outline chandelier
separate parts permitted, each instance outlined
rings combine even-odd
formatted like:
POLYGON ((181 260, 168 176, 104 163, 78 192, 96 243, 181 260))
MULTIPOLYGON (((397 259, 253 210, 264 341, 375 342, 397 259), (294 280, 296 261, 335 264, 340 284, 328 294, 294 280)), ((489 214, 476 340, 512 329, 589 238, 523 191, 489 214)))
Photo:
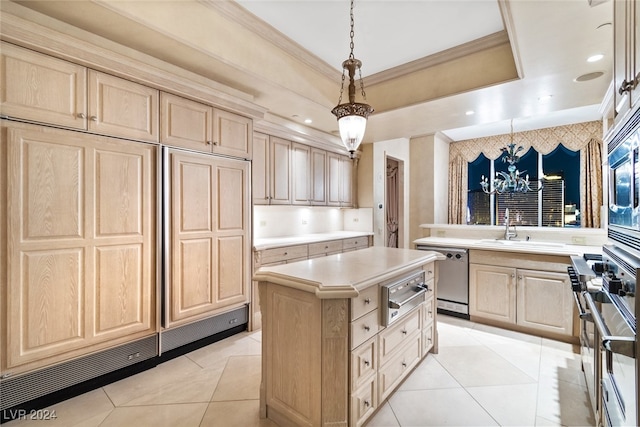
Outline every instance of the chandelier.
POLYGON ((532 188, 529 179, 529 175, 525 174, 526 170, 521 172, 517 169, 516 165, 520 159, 519 153, 524 149, 522 145, 517 147, 513 141, 513 118, 511 124, 510 143, 501 149, 502 153, 507 155, 502 156, 502 161, 509 164, 506 172, 496 172, 496 176, 493 180, 493 189, 488 179, 483 174, 480 183, 484 192, 489 194, 500 193, 523 193, 531 191, 540 191, 543 187, 543 183, 542 178, 538 180, 537 188, 532 188))
POLYGON ((339 101, 337 106, 333 108, 331 112, 337 117, 339 128, 340 137, 345 147, 349 152, 350 158, 354 158, 357 150, 364 136, 368 116, 374 111, 372 107, 365 103, 359 103, 355 102, 356 87, 354 79, 357 68, 360 81, 360 88, 363 99, 366 101, 366 97, 361 72, 361 61, 355 58, 353 53, 354 45, 354 17, 353 12, 354 4, 354 0, 350 1, 350 53, 349 58, 342 63, 343 70, 342 77, 339 101), (341 103, 345 84, 345 72, 348 72, 349 80, 348 93, 349 99, 349 103, 341 103))

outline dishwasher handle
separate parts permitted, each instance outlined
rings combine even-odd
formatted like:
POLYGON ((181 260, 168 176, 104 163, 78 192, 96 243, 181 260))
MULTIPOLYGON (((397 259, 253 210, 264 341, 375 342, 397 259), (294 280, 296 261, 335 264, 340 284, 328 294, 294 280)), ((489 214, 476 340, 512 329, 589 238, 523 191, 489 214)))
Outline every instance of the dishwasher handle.
POLYGON ((393 300, 389 300, 389 308, 395 309, 399 309, 403 306, 425 294, 428 290, 428 286, 421 284, 416 287, 417 291, 415 294, 404 300, 399 302, 393 300))

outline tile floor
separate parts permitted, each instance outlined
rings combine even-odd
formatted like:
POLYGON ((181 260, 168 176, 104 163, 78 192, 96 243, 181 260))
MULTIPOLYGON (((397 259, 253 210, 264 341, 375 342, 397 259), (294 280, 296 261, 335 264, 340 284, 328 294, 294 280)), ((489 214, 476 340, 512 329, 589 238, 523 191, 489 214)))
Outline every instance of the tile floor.
MULTIPOLYGON (((429 355, 414 371, 368 423, 367 427, 420 426, 585 426, 594 424, 586 392, 579 356, 571 345, 482 325, 446 316, 439 316, 440 352, 435 355, 429 355)), ((258 419, 259 400, 261 337, 260 332, 246 332, 197 350, 162 364, 154 368, 48 408, 58 418, 50 421, 10 421, 6 427, 37 426, 119 427, 123 426, 152 427, 200 426, 229 427, 276 426, 271 421, 258 419)))

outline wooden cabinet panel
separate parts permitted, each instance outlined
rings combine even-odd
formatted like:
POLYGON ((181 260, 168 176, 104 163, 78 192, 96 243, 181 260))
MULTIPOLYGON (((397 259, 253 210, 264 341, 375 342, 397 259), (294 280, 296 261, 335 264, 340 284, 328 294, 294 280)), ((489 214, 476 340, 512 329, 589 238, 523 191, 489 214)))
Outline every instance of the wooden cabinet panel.
POLYGON ((375 336, 378 332, 380 327, 379 322, 379 314, 378 310, 374 310, 369 313, 355 320, 351 324, 351 331, 350 335, 351 339, 351 349, 356 348, 367 340, 375 336))
POLYGON ((381 365, 385 364, 389 358, 393 357, 397 353, 395 352, 399 347, 403 346, 412 335, 420 330, 420 318, 421 310, 415 310, 411 313, 406 315, 406 317, 398 321, 398 323, 382 331, 379 336, 379 360, 381 365))
POLYGON ((374 337, 355 349, 351 354, 351 389, 355 390, 367 382, 368 378, 375 377, 378 367, 377 338, 374 337))
POLYGON ((159 123, 158 119, 159 91, 130 81, 92 70, 89 70, 88 81, 89 86, 88 109, 89 113, 88 130, 102 134, 154 142, 158 142, 158 129, 159 123))
POLYGON ((314 205, 327 205, 327 193, 326 189, 327 183, 327 151, 311 148, 311 184, 310 188, 311 194, 311 203, 314 205))
POLYGON ((404 346, 397 349, 398 350, 390 360, 379 369, 378 376, 378 385, 379 401, 381 402, 387 399, 404 377, 418 364, 421 359, 421 333, 416 333, 407 337, 404 346))
POLYGON ((87 89, 87 68, 6 43, 0 43, 0 110, 3 115, 79 129, 86 129, 87 89))
POLYGON ((213 107, 164 92, 160 94, 161 108, 161 125, 160 142, 169 145, 210 153, 213 142, 213 107))
POLYGON ((217 154, 224 155, 246 159, 252 159, 252 143, 253 127, 251 119, 232 113, 214 108, 213 117, 213 142, 212 153, 217 154))
POLYGON ((343 251, 365 248, 369 246, 369 236, 361 236, 363 237, 349 238, 343 240, 343 251))
POLYGON ((340 239, 335 241, 321 242, 309 244, 308 252, 309 257, 325 256, 330 254, 341 253, 343 248, 343 243, 340 239))
POLYGON ((270 137, 270 183, 270 204, 291 204, 291 178, 290 174, 291 168, 291 142, 289 141, 274 137, 270 137))
POLYGON ((517 324, 564 335, 572 335, 574 301, 570 285, 568 274, 518 269, 517 300, 517 324))
POLYGON ((515 323, 516 319, 516 293, 515 284, 516 270, 513 268, 493 266, 489 266, 478 264, 469 264, 470 294, 470 315, 506 322, 515 323))
POLYGON ((352 194, 352 166, 352 161, 348 157, 333 153, 328 153, 328 185, 327 204, 330 206, 340 206, 347 207, 353 205, 352 194))
POLYGON ((291 148, 291 167, 292 195, 291 204, 297 204, 307 205, 311 204, 311 148, 305 145, 296 143, 292 143, 291 148))
POLYGON ((249 163, 243 161, 219 158, 209 155, 170 150, 170 257, 171 268, 169 283, 169 301, 167 326, 171 326, 211 315, 215 310, 235 304, 248 302, 248 212, 249 206, 248 183, 249 163))
POLYGON ((254 132, 253 137, 252 181, 252 196, 254 205, 268 205, 270 193, 270 179, 269 156, 270 149, 269 144, 269 135, 254 132))
POLYGON ((8 177, 6 191, 9 208, 7 234, 10 250, 7 254, 7 313, 4 319, 8 332, 1 347, 4 353, 2 371, 21 372, 64 360, 154 333, 155 323, 156 148, 149 145, 53 129, 43 131, 41 127, 11 122, 3 130, 3 145, 6 141, 8 177))
POLYGON ((379 298, 380 290, 378 286, 372 286, 361 291, 359 295, 355 298, 351 299, 351 320, 354 320, 379 307, 379 298))
POLYGON ((351 399, 351 425, 355 427, 363 426, 368 418, 374 413, 378 405, 377 394, 377 378, 373 376, 359 389, 352 394, 351 399))

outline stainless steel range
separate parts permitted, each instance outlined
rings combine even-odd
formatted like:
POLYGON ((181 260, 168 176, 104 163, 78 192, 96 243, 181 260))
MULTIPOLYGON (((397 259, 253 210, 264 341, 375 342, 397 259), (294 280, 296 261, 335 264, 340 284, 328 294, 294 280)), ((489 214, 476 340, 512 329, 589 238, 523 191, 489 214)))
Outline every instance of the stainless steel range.
POLYGON ((635 297, 637 278, 640 267, 640 258, 614 245, 604 245, 601 258, 597 256, 572 257, 572 266, 569 271, 581 321, 581 343, 583 368, 598 425, 609 426, 640 426, 640 414, 638 398, 640 396, 639 359, 640 349, 637 337, 637 322, 638 302, 635 297))

